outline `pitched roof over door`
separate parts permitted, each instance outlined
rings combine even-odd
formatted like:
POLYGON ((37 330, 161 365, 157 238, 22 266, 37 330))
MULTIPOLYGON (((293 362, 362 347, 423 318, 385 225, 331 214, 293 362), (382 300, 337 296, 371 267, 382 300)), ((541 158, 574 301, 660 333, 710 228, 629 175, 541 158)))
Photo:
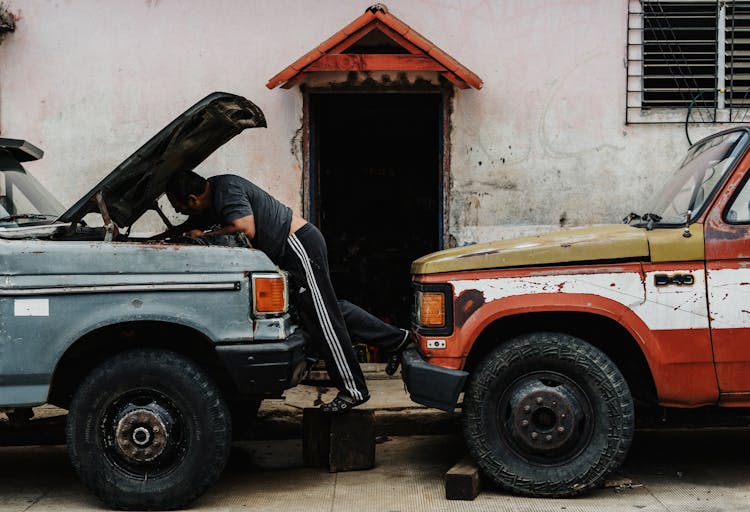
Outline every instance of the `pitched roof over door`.
POLYGON ((376 4, 367 8, 363 14, 269 80, 266 85, 270 89, 280 86, 288 89, 301 82, 311 73, 323 71, 436 71, 459 88, 466 89, 472 87, 478 89, 482 87, 482 79, 389 12, 384 4, 376 4))

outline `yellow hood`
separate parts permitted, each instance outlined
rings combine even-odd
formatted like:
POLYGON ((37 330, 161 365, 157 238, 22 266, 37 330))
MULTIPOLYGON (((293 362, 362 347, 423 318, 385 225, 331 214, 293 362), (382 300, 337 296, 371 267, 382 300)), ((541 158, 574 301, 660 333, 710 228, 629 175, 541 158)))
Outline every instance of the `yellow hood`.
POLYGON ((702 224, 691 225, 691 238, 682 237, 683 229, 679 228, 648 230, 623 224, 613 224, 600 226, 568 229, 547 234, 492 242, 439 251, 422 257, 412 263, 412 274, 423 274, 484 269, 628 259, 638 258, 648 261, 690 261, 703 258, 703 235, 702 224))

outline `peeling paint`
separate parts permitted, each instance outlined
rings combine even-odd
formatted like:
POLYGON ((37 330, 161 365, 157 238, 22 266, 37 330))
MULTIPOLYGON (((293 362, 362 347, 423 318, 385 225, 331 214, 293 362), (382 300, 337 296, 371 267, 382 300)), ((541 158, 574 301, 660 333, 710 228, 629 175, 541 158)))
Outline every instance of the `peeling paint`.
MULTIPOLYGON (((457 297, 469 290, 481 292, 486 303, 506 298, 548 293, 592 295, 618 302, 632 310, 650 329, 657 330, 708 328, 708 314, 704 271, 693 269, 675 269, 669 271, 675 273, 690 273, 694 276, 697 287, 657 287, 654 283, 654 275, 658 272, 648 272, 644 275, 634 272, 618 273, 582 274, 580 268, 578 275, 551 275, 543 277, 511 277, 462 280, 449 280, 457 297)), ((661 268, 659 272, 666 272, 661 268)))
POLYGON ((483 293, 478 290, 466 290, 457 296, 455 303, 456 305, 455 313, 456 323, 458 327, 463 326, 467 319, 485 303, 485 299, 483 293))

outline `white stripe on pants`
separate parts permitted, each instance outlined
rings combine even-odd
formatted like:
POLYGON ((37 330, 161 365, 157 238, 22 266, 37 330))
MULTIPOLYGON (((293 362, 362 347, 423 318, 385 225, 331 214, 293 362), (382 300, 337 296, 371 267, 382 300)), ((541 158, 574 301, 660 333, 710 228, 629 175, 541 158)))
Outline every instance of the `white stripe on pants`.
POLYGON ((308 256, 303 245, 293 233, 288 240, 289 244, 302 264, 313 299, 316 313, 327 344, 333 356, 334 362, 347 390, 354 399, 363 400, 362 393, 357 389, 354 378, 348 365, 338 337, 333 326, 326 308, 308 256))

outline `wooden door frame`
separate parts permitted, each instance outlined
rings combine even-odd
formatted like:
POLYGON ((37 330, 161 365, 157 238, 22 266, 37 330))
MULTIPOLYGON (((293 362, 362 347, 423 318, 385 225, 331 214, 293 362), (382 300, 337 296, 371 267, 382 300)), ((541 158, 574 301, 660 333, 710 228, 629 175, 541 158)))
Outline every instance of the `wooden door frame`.
POLYGON ((312 95, 348 93, 379 94, 397 93, 406 94, 441 94, 440 138, 439 149, 442 153, 440 160, 440 176, 438 191, 440 196, 438 250, 445 248, 449 239, 448 224, 450 206, 449 193, 452 181, 451 176, 450 144, 452 103, 455 89, 451 86, 446 85, 441 87, 397 88, 368 88, 356 87, 316 88, 300 86, 303 99, 302 152, 303 159, 301 200, 304 218, 318 225, 319 206, 315 204, 318 199, 316 192, 319 185, 319 176, 315 171, 316 162, 312 160, 317 157, 312 148, 313 140, 310 106, 312 95))

